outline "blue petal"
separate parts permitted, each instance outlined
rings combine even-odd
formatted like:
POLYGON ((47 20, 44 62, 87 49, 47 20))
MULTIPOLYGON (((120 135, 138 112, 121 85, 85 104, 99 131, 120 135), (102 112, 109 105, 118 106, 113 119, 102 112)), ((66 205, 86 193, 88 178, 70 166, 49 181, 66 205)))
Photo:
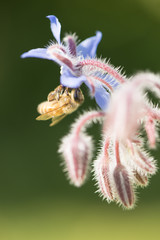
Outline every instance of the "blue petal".
POLYGON ((69 70, 63 68, 63 72, 60 79, 61 84, 70 88, 76 88, 80 87, 81 84, 86 81, 86 80, 85 76, 83 76, 77 77, 72 74, 69 70))
POLYGON ((112 76, 108 74, 104 77, 104 80, 109 84, 110 84, 113 89, 115 89, 121 84, 116 80, 118 79, 116 79, 112 76))
MULTIPOLYGON (((102 74, 102 73, 97 71, 96 73, 95 71, 95 76, 96 76, 102 79, 107 83, 114 89, 116 89, 119 85, 120 84, 117 80, 116 78, 115 78, 111 75, 107 73, 106 74, 102 74)), ((103 87, 106 87, 109 91, 110 89, 108 87, 103 85, 103 87)))
POLYGON ((53 35, 59 44, 60 44, 60 37, 61 29, 61 25, 58 19, 53 15, 50 15, 46 17, 50 20, 50 24, 51 30, 53 34, 53 35))
MULTIPOLYGON (((96 84, 95 87, 95 95, 94 95, 96 102, 102 110, 106 110, 108 106, 110 95, 106 90, 101 84, 96 84)), ((90 90, 91 91, 92 91, 92 87, 91 87, 89 82, 87 80, 85 83, 90 90)))
POLYGON ((88 57, 87 56, 91 57, 95 57, 97 48, 99 43, 100 42, 102 37, 102 33, 99 31, 97 31, 95 36, 88 38, 80 43, 77 47, 77 52, 83 55, 84 58, 88 57))
POLYGON ((27 52, 22 54, 21 57, 22 58, 33 57, 37 58, 41 58, 50 60, 54 60, 53 59, 47 52, 47 49, 43 48, 36 48, 38 49, 33 49, 27 52))
POLYGON ((95 95, 95 99, 97 103, 102 110, 106 110, 107 109, 110 97, 110 95, 102 86, 97 88, 96 87, 95 95))

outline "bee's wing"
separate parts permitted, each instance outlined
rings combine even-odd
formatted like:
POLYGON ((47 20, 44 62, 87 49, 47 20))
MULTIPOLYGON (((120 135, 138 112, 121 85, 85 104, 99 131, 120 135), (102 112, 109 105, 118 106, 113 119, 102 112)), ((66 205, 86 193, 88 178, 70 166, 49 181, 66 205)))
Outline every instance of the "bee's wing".
POLYGON ((57 117, 53 117, 52 120, 51 124, 48 126, 53 126, 63 119, 67 114, 63 114, 63 115, 57 117))
POLYGON ((37 117, 36 120, 47 120, 51 118, 52 118, 52 112, 47 113, 43 114, 42 114, 37 117))

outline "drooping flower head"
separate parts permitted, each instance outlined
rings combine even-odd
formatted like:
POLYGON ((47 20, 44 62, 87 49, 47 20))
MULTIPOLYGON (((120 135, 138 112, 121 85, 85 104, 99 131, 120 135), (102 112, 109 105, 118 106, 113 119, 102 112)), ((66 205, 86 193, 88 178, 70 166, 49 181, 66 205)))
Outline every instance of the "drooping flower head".
POLYGON ((87 112, 80 117, 72 127, 70 134, 62 139, 59 151, 64 159, 65 165, 65 170, 67 171, 70 181, 76 186, 81 186, 87 177, 91 166, 93 143, 90 136, 86 132, 86 127, 96 120, 103 122, 102 135, 102 145, 96 160, 94 162, 94 177, 95 177, 100 195, 109 202, 114 201, 120 204, 127 209, 134 208, 136 199, 135 192, 136 187, 139 186, 144 187, 148 185, 149 178, 156 173, 157 168, 154 158, 150 156, 144 147, 144 141, 141 135, 141 129, 143 126, 146 130, 149 148, 154 148, 156 144, 157 131, 156 130, 156 121, 160 119, 160 111, 158 107, 154 107, 149 101, 144 90, 148 88, 154 92, 160 98, 160 76, 150 73, 140 73, 132 77, 131 80, 124 84, 112 94, 108 109, 106 112, 94 111, 87 112))
POLYGON ((95 174, 100 194, 108 201, 115 201, 121 204, 126 208, 134 208, 135 196, 134 191, 137 186, 145 186, 148 184, 148 180, 150 176, 154 175, 157 169, 154 158, 150 156, 144 147, 144 141, 141 135, 141 130, 143 126, 146 132, 149 148, 155 148, 157 135, 156 122, 160 120, 160 109, 149 102, 145 91, 148 89, 155 93, 160 98, 160 76, 150 73, 139 73, 132 77, 131 80, 124 84, 112 94, 110 103, 104 123, 103 134, 103 145, 101 151, 94 164, 95 174), (106 171, 103 171, 105 167, 106 171))
POLYGON ((87 85, 95 99, 97 103, 102 109, 106 109, 110 93, 121 83, 124 82, 124 76, 119 73, 121 72, 114 68, 109 64, 95 58, 98 45, 102 37, 102 33, 99 31, 97 31, 95 36, 88 38, 77 45, 75 35, 67 35, 61 42, 60 38, 61 30, 61 25, 58 19, 54 15, 46 16, 50 21, 51 30, 56 41, 55 44, 53 41, 47 48, 40 48, 34 49, 22 54, 21 58, 33 57, 46 59, 51 60, 55 62, 61 66, 61 72, 60 83, 64 86, 71 88, 78 88, 83 82, 87 85))

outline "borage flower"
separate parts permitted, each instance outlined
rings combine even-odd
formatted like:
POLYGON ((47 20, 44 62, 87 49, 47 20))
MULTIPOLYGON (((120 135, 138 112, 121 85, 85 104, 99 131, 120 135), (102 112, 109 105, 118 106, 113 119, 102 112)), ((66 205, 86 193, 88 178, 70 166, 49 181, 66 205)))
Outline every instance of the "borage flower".
POLYGON ((141 128, 145 127, 149 148, 155 148, 157 135, 156 122, 160 120, 160 109, 149 102, 144 89, 149 88, 160 98, 160 77, 151 73, 140 73, 132 77, 131 81, 126 82, 124 77, 119 70, 114 68, 107 62, 95 58, 97 47, 103 35, 98 31, 95 36, 88 38, 77 45, 75 35, 67 35, 61 43, 60 39, 61 25, 56 17, 52 15, 47 18, 49 18, 53 35, 56 39, 56 43, 51 43, 48 47, 35 49, 23 54, 21 58, 32 57, 36 57, 56 61, 61 67, 61 72, 60 83, 64 86, 71 88, 79 88, 82 83, 86 83, 97 103, 103 111, 89 111, 80 117, 72 127, 70 133, 62 139, 59 150, 64 160, 65 168, 71 183, 78 187, 84 183, 88 175, 93 155, 93 141, 91 136, 89 136, 85 130, 88 125, 96 120, 103 121, 102 138, 102 145, 99 156, 94 162, 94 175, 97 182, 99 192, 108 202, 115 201, 128 209, 133 207, 135 203, 135 188, 138 186, 147 186, 149 177, 156 173, 156 168, 155 160, 146 151, 143 146, 143 140, 141 136, 141 128), (107 110, 108 99, 112 91, 113 93, 107 110))
POLYGON ((44 48, 40 48, 34 49, 22 54, 22 58, 32 57, 41 58, 45 59, 52 60, 57 63, 61 66, 61 72, 60 83, 64 86, 71 88, 78 88, 83 82, 89 87, 92 96, 94 96, 97 103, 102 109, 106 109, 110 93, 116 88, 119 84, 124 82, 124 76, 120 72, 118 68, 116 69, 109 64, 104 61, 99 60, 95 58, 97 47, 102 37, 102 33, 99 31, 97 31, 95 36, 88 38, 77 45, 77 39, 75 35, 67 35, 61 42, 60 38, 61 28, 61 24, 55 16, 51 15, 46 17, 49 18, 51 26, 51 30, 56 41, 56 43, 52 42, 48 47, 44 48))

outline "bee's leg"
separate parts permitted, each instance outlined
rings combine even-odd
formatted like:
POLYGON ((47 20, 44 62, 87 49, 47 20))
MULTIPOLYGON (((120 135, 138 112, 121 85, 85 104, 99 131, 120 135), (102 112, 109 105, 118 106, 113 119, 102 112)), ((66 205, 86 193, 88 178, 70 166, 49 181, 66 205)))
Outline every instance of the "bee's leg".
POLYGON ((57 99, 59 102, 60 97, 61 91, 62 90, 58 89, 56 97, 56 101, 57 99))
POLYGON ((59 100, 60 98, 63 94, 65 90, 65 87, 61 85, 60 85, 59 89, 57 91, 57 96, 56 94, 57 98, 56 100, 60 101, 59 100))
POLYGON ((62 84, 61 87, 61 91, 60 93, 62 96, 65 91, 66 87, 65 88, 62 84))
POLYGON ((55 91, 51 91, 48 95, 47 100, 50 102, 56 100, 57 97, 57 93, 55 91))
POLYGON ((65 93, 68 97, 69 93, 69 89, 70 88, 66 87, 65 92, 65 93))

